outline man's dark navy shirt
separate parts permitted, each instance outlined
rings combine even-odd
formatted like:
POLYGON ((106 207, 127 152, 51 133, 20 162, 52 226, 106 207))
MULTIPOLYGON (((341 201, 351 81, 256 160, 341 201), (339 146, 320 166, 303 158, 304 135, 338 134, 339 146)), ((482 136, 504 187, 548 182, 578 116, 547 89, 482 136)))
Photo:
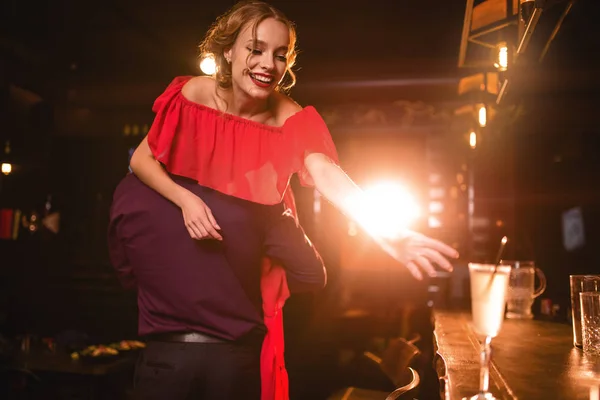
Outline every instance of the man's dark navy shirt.
POLYGON ((285 268, 290 292, 316 290, 325 286, 326 276, 322 260, 293 217, 286 213, 283 204, 267 206, 235 198, 180 178, 174 178, 177 183, 199 196, 211 210, 221 229, 223 241, 191 239, 185 226, 180 208, 144 184, 134 174, 129 174, 120 182, 115 191, 111 208, 108 236, 110 259, 124 285, 138 288, 139 334, 144 335, 171 332, 196 331, 229 340, 236 340, 251 332, 264 331, 260 285, 261 275, 261 259, 266 255, 279 262, 285 268))

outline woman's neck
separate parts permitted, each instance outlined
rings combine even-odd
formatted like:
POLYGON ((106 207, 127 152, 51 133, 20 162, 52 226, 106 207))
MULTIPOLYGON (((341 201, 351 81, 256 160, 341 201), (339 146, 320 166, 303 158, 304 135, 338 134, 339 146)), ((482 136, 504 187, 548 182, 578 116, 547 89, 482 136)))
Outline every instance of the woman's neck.
POLYGON ((249 96, 245 93, 239 90, 235 90, 233 87, 228 89, 218 89, 217 96, 224 104, 223 109, 228 113, 252 120, 259 116, 270 112, 270 102, 269 98, 262 100, 258 100, 249 96))

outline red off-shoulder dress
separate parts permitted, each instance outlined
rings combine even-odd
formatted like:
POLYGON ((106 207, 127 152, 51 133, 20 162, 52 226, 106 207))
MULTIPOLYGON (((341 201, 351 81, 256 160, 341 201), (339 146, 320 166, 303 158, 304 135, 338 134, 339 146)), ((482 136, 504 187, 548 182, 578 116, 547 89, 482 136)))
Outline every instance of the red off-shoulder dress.
MULTIPOLYGON (((314 185, 310 175, 304 166, 304 158, 311 153, 323 153, 337 164, 339 158, 325 122, 313 107, 307 107, 288 118, 280 128, 259 123, 193 102, 184 97, 181 90, 183 86, 191 77, 176 77, 154 103, 155 120, 148 134, 148 144, 155 157, 170 173, 194 179, 200 184, 232 196, 267 205, 276 204, 285 201, 295 215, 292 192, 288 188, 291 175, 298 172, 302 186, 314 185)), ((261 286, 263 301, 264 320, 267 330, 261 353, 261 373, 262 391, 261 400, 288 400, 288 380, 284 362, 284 349, 282 308, 289 294, 283 269, 265 260, 263 264, 263 275, 261 286)))

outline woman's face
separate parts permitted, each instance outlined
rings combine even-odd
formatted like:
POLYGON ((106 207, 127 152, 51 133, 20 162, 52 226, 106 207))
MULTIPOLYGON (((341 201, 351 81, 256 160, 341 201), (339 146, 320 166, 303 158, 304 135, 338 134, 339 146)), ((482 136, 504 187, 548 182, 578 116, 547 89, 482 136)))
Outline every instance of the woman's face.
POLYGON ((258 24, 256 31, 256 43, 254 43, 252 35, 252 25, 248 24, 240 33, 232 48, 225 52, 225 56, 231 63, 233 90, 240 90, 250 97, 259 100, 266 99, 274 90, 282 79, 286 71, 287 61, 286 57, 288 50, 290 38, 288 26, 272 18, 269 18, 258 24))

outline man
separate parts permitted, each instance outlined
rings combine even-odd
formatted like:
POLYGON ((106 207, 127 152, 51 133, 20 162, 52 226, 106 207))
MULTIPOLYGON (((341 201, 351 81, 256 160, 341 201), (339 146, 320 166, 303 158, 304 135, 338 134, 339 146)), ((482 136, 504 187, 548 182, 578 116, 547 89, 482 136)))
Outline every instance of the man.
POLYGON ((284 205, 266 206, 232 197, 181 178, 175 178, 177 183, 197 194, 211 210, 221 229, 222 240, 193 240, 186 230, 180 209, 143 183, 134 174, 128 174, 116 188, 111 209, 109 232, 109 247, 111 260, 124 286, 138 288, 139 334, 147 339, 147 345, 138 362, 135 375, 136 397, 146 399, 260 399, 261 381, 259 366, 261 347, 266 330, 263 318, 261 292, 261 261, 264 255, 281 263, 286 270, 287 284, 291 292, 317 290, 325 286, 326 277, 322 260, 292 216, 284 210, 284 205))

